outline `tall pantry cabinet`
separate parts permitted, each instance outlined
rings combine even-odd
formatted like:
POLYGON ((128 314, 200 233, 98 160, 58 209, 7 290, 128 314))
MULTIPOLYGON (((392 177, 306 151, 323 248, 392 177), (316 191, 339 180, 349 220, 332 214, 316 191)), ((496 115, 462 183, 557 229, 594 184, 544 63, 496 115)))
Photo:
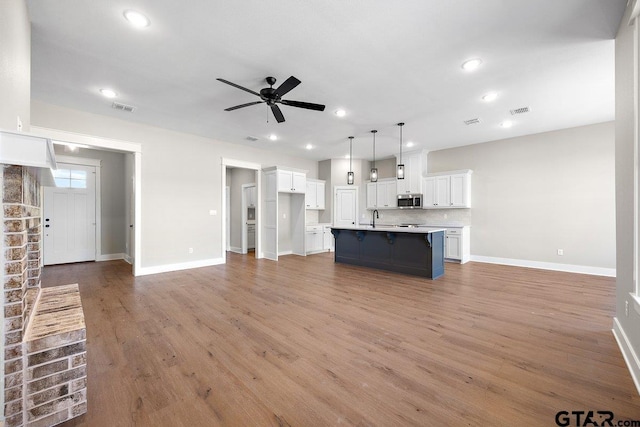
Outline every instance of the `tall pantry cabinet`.
POLYGON ((265 200, 263 242, 264 254, 265 258, 277 261, 279 255, 295 254, 305 256, 305 238, 306 208, 305 203, 306 181, 306 171, 277 167, 263 168, 265 187, 265 200))

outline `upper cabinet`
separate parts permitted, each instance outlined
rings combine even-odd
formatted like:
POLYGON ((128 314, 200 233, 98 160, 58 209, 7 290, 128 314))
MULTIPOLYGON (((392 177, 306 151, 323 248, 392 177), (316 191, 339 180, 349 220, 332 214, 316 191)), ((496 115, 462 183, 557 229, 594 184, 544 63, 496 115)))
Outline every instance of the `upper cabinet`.
POLYGON ((306 209, 323 210, 325 209, 325 181, 321 180, 315 180, 307 179, 306 184, 306 196, 305 200, 306 209))
MULTIPOLYGON (((397 179, 397 194, 421 194, 423 191, 422 183, 423 177, 423 167, 424 159, 426 159, 426 154, 422 151, 411 152, 403 153, 402 160, 405 167, 405 179, 397 179)), ((397 164, 399 164, 399 157, 397 157, 397 164)))
POLYGON ((257 203, 256 198, 256 187, 257 186, 253 185, 244 188, 245 196, 247 207, 251 208, 255 208, 257 203))
POLYGON ((278 169, 277 173, 278 177, 278 192, 293 193, 306 193, 306 174, 303 172, 299 172, 290 170, 286 170, 278 169))
POLYGON ((370 182, 367 183, 367 209, 384 209, 397 208, 397 196, 398 192, 395 178, 390 178, 388 179, 381 179, 374 183, 370 182))
POLYGON ((457 171, 432 174, 423 179, 424 200, 423 205, 423 209, 446 208, 471 208, 471 170, 464 170, 462 171, 457 171))

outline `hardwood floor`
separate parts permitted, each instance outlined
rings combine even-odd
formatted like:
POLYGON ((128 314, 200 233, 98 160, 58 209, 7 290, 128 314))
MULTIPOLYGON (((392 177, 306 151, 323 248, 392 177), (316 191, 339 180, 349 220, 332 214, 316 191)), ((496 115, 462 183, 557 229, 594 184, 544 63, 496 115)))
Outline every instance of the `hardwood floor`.
POLYGON ((79 283, 88 330, 88 414, 62 425, 67 426, 199 426, 232 425, 256 426, 397 425, 444 426, 554 426, 557 411, 606 410, 614 412, 616 420, 640 419, 640 399, 611 331, 614 308, 615 279, 476 263, 461 265, 447 263, 445 275, 436 281, 333 263, 332 253, 306 257, 286 256, 275 262, 230 253, 226 265, 134 278, 129 265, 120 261, 45 267, 43 279, 44 286, 79 283))

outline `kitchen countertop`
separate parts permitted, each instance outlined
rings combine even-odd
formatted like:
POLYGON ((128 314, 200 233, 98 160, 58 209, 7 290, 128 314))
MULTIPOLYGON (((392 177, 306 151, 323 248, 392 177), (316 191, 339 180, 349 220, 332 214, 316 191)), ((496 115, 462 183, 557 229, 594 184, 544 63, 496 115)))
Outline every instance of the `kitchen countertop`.
POLYGON ((402 233, 425 234, 441 231, 446 231, 446 228, 428 227, 406 227, 386 225, 378 225, 374 228, 369 225, 360 225, 358 226, 344 226, 338 227, 334 226, 333 229, 350 230, 358 231, 389 232, 402 233))

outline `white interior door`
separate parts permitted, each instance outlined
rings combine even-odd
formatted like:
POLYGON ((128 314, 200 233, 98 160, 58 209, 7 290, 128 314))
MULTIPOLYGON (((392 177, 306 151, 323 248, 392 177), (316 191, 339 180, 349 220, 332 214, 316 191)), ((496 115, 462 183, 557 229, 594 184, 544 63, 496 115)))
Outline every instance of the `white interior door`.
POLYGON ((230 187, 225 185, 225 196, 226 206, 225 225, 226 241, 226 245, 225 250, 228 251, 230 250, 231 226, 230 222, 231 210, 230 203, 231 205, 230 191, 230 187))
POLYGON ((57 164, 59 169, 53 172, 57 187, 45 187, 43 204, 44 218, 44 248, 43 257, 45 265, 89 261, 96 260, 96 208, 95 167, 91 166, 57 164))
POLYGON ((347 226, 347 227, 356 225, 357 217, 357 201, 358 197, 357 188, 336 188, 334 204, 335 208, 334 213, 334 226, 338 227, 347 226))

